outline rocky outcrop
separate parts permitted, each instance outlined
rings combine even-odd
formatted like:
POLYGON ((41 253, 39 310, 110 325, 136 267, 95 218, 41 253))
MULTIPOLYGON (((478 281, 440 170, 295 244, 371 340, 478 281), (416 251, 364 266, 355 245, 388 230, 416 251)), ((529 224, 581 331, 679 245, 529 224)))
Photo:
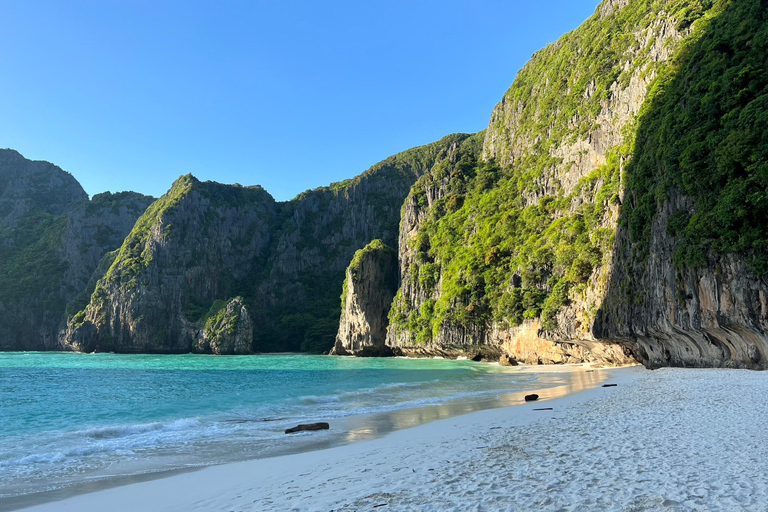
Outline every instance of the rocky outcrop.
POLYGON ((446 137, 440 141, 393 156, 351 180, 307 192, 286 203, 278 203, 259 187, 240 187, 199 181, 190 175, 179 179, 168 193, 149 208, 126 239, 109 270, 97 284, 87 306, 70 321, 65 336, 66 347, 82 351, 153 352, 190 352, 214 302, 235 296, 242 297, 254 326, 251 351, 327 351, 332 348, 340 315, 338 299, 346 266, 357 250, 376 237, 392 245, 396 241, 400 207, 414 181, 447 158, 452 147, 469 136, 459 134, 446 137))
MULTIPOLYGON (((596 362, 621 365, 639 359, 652 366, 661 355, 667 365, 675 358, 664 357, 664 344, 642 338, 648 326, 637 330, 638 310, 615 312, 616 280, 634 279, 615 248, 624 235, 615 232, 621 221, 626 167, 631 158, 632 128, 658 76, 666 67, 684 39, 693 33, 692 22, 705 11, 686 11, 671 3, 668 10, 657 10, 641 2, 606 0, 583 26, 540 52, 523 68, 500 104, 494 110, 472 173, 461 172, 458 165, 446 174, 417 182, 434 186, 419 198, 413 191, 405 203, 399 242, 401 285, 392 307, 387 343, 397 354, 495 359, 501 354, 529 363, 596 362), (599 42, 604 34, 623 31, 623 44, 599 42), (517 245, 505 242, 503 233, 518 239, 517 245), (456 235, 457 225, 466 232, 463 237, 456 235), (606 328, 621 318, 621 327, 606 328), (458 257, 465 262, 462 267, 454 263, 458 257), (591 66, 603 67, 595 74, 591 66), (500 169, 488 167, 494 161, 500 169)), ((669 304, 658 300, 667 294, 656 288, 658 318, 669 317, 669 304)), ((750 316, 746 325, 754 325, 761 312, 754 306, 741 316, 750 316)), ((673 267, 671 252, 659 251, 667 272, 673 267)), ((759 292, 754 285, 743 299, 758 304, 759 292)), ((743 343, 740 352, 760 355, 743 343)), ((712 364, 714 360, 703 358, 701 364, 712 364)), ((734 268, 734 277, 744 268, 734 268)))
POLYGON ((633 364, 637 361, 631 353, 618 343, 613 343, 608 340, 599 341, 586 339, 574 338, 567 340, 547 340, 538 320, 527 320, 518 326, 512 326, 495 324, 492 329, 490 338, 496 341, 504 354, 516 360, 530 365, 545 364, 588 363, 599 363, 613 366, 633 364))
POLYGON ((342 312, 336 341, 331 353, 337 355, 380 356, 391 355, 391 349, 385 345, 388 322, 388 315, 392 300, 397 290, 397 252, 377 239, 355 253, 353 260, 347 269, 342 295, 342 312))
POLYGON ((72 211, 79 205, 88 201, 88 196, 73 176, 49 162, 28 160, 16 151, 9 149, 0 149, 0 227, 15 225, 24 216, 36 209, 54 216, 67 214, 72 211))
POLYGON ((153 199, 146 196, 130 193, 96 195, 90 200, 80 185, 70 174, 47 162, 29 161, 14 150, 0 150, 0 350, 54 350, 60 348, 59 337, 65 324, 67 312, 82 306, 88 300, 86 290, 105 255, 118 247, 138 217, 153 199))
POLYGON ((679 241, 668 233, 669 220, 675 213, 692 209, 692 202, 673 191, 654 217, 647 260, 639 262, 632 255, 633 244, 626 229, 619 230, 616 260, 606 297, 595 321, 594 331, 597 338, 623 340, 646 366, 725 367, 768 369, 768 279, 754 276, 743 255, 735 254, 718 255, 710 254, 706 264, 695 268, 682 268, 674 263, 674 255, 679 241))
POLYGON ((237 291, 250 285, 249 279, 257 270, 267 255, 277 212, 275 202, 263 189, 221 185, 209 182, 202 183, 189 175, 177 180, 169 192, 147 209, 126 238, 107 274, 98 282, 87 307, 71 320, 65 340, 66 346, 79 351, 151 352, 177 353, 191 351, 203 316, 219 298, 237 295, 237 291))
POLYGON ((218 355, 239 355, 252 353, 253 335, 254 326, 247 308, 242 297, 237 297, 229 301, 217 312, 211 312, 206 321, 200 337, 193 342, 194 351, 200 353, 210 353, 218 355))

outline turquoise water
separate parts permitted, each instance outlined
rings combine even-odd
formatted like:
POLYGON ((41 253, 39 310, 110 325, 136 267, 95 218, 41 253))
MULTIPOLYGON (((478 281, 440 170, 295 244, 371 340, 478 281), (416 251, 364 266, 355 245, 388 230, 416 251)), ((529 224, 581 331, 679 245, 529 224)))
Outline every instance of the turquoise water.
POLYGON ((0 353, 0 498, 55 489, 92 480, 268 456, 295 445, 333 435, 334 431, 286 436, 282 430, 302 422, 336 420, 451 403, 494 399, 505 393, 556 386, 567 383, 567 374, 539 373, 468 361, 390 358, 378 359, 296 355, 222 356, 191 355, 132 355, 57 353, 0 353))

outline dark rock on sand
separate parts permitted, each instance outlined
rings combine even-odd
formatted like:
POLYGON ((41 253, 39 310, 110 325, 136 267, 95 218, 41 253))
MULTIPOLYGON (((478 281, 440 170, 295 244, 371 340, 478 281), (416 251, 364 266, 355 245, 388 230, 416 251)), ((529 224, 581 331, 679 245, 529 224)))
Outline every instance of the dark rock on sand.
POLYGON ((503 366, 517 366, 518 362, 512 357, 507 354, 503 354, 499 359, 499 364, 503 366))
POLYGON ((305 424, 301 424, 295 427, 284 430, 286 434, 293 433, 301 431, 313 431, 329 429, 329 424, 325 422, 317 422, 319 423, 305 424))

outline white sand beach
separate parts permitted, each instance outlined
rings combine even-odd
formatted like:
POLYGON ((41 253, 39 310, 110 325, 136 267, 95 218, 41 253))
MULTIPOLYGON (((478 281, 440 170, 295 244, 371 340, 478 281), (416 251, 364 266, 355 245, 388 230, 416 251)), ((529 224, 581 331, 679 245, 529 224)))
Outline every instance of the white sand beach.
POLYGON ((768 373, 737 370, 664 369, 652 371, 636 367, 612 370, 609 381, 617 387, 599 387, 557 399, 454 417, 395 432, 379 439, 318 451, 211 467, 198 471, 98 491, 24 509, 37 512, 206 511, 260 511, 264 510, 331 511, 377 510, 440 511, 550 510, 555 511, 642 510, 765 511, 768 507, 768 373))

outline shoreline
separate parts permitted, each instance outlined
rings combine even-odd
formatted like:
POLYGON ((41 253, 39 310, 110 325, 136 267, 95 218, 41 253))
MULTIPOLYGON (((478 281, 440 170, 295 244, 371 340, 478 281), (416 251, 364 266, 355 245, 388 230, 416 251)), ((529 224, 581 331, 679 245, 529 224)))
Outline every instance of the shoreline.
MULTIPOLYGON (((590 365, 558 365, 554 366, 521 366, 521 371, 552 372, 566 372, 577 378, 564 385, 547 388, 529 389, 524 391, 506 394, 494 399, 461 401, 382 413, 346 417, 335 420, 331 434, 337 434, 336 439, 313 439, 309 444, 288 449, 283 453, 274 456, 220 464, 175 469, 93 481, 46 492, 30 494, 6 499, 0 504, 0 510, 58 510, 58 504, 68 507, 68 503, 77 502, 84 497, 155 482, 167 482, 172 479, 217 468, 225 468, 241 464, 268 464, 272 461, 293 457, 314 459, 314 454, 333 453, 338 450, 383 440, 392 435, 413 430, 452 419, 493 411, 525 407, 524 394, 539 393, 539 400, 528 404, 548 403, 596 388, 620 368, 594 368, 590 365)), ((299 434, 309 438, 317 437, 317 433, 299 434)), ((60 510, 80 510, 79 504, 72 508, 65 508, 60 510)))
MULTIPOLYGON (((571 379, 567 384, 545 388, 531 388, 524 391, 454 400, 445 403, 377 413, 356 415, 333 419, 330 432, 299 434, 295 445, 274 449, 268 456, 226 462, 174 468, 103 478, 97 478, 56 489, 0 499, 0 511, 25 509, 77 498, 82 495, 157 480, 164 480, 180 475, 233 464, 270 460, 281 457, 331 450, 357 443, 364 443, 383 438, 401 430, 416 428, 427 424, 477 412, 524 405, 524 394, 535 393, 540 395, 539 403, 555 399, 595 387, 606 380, 616 367, 607 368, 587 364, 542 366, 519 366, 521 372, 552 373, 568 373, 571 379)), ((317 421, 324 420, 318 416, 317 421)))
POLYGON ((250 511, 277 510, 350 512, 356 510, 440 511, 537 510, 577 512, 582 510, 763 511, 768 499, 768 448, 765 444, 768 383, 765 373, 746 370, 668 368, 650 371, 640 367, 609 369, 611 387, 597 387, 545 402, 476 412, 394 432, 374 440, 324 450, 210 467, 190 473, 95 492, 26 509, 30 512, 151 511, 250 511))

